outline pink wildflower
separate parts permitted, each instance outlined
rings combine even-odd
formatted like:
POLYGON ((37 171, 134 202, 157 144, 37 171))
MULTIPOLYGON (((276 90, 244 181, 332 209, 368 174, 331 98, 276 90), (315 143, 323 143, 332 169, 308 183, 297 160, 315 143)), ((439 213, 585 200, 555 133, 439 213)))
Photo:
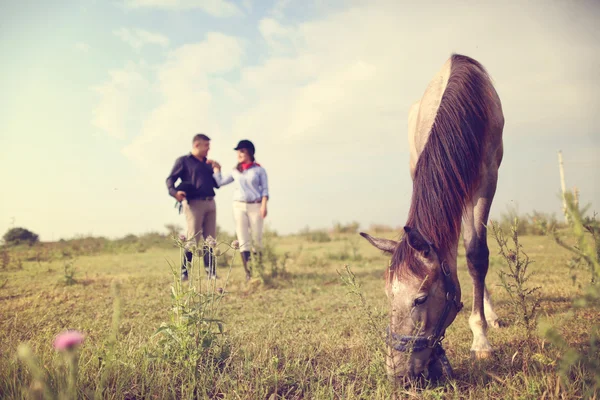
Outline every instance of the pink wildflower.
POLYGON ((84 334, 78 331, 74 330, 69 330, 64 332, 57 335, 54 341, 54 348, 60 351, 69 350, 81 344, 84 340, 84 334))
POLYGON ((182 234, 181 235, 180 233, 179 238, 181 241, 185 241, 186 240, 186 236, 182 234))

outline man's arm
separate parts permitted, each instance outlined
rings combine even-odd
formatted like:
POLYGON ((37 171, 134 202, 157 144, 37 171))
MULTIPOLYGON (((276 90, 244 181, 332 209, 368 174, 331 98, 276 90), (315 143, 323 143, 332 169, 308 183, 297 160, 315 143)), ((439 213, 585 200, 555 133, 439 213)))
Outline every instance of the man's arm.
POLYGON ((177 191, 174 186, 176 181, 179 179, 183 171, 183 160, 179 157, 175 162, 170 174, 166 179, 166 183, 168 190, 169 194, 173 197, 177 198, 177 191))

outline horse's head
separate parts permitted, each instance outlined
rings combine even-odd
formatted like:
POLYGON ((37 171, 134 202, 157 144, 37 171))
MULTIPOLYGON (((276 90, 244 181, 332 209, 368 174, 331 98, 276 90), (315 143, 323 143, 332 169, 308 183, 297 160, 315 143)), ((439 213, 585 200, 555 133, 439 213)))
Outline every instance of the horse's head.
POLYGON ((460 302, 460 288, 451 273, 450 268, 437 249, 414 228, 406 227, 404 238, 399 242, 373 237, 365 233, 360 234, 377 248, 392 255, 387 277, 386 292, 391 304, 391 319, 387 337, 388 353, 386 362, 388 374, 392 379, 422 377, 427 371, 427 376, 434 378, 440 375, 442 371, 451 372, 440 343, 444 335, 446 327, 451 324, 462 306, 460 302))

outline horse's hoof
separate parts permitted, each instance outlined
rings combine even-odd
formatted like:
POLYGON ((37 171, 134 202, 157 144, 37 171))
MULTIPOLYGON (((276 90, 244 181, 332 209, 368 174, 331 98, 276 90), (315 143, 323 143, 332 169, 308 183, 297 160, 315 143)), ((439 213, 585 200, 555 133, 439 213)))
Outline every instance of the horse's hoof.
POLYGON ((493 320, 487 320, 487 325, 497 329, 497 328, 501 328, 499 327, 503 326, 500 320, 497 319, 493 320))
POLYGON ((509 324, 503 320, 499 319, 495 319, 497 320, 488 320, 487 322, 488 326, 490 326, 497 329, 500 328, 504 328, 508 326, 509 324))
POLYGON ((490 350, 471 350, 471 356, 473 359, 480 360, 490 359, 492 356, 493 352, 490 350))

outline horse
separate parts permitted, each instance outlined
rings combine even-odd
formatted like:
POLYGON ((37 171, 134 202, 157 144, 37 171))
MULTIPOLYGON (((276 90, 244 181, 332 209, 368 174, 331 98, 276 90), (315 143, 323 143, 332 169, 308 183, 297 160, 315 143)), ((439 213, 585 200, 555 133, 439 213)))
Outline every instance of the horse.
POLYGON ((413 189, 407 220, 399 241, 375 237, 363 232, 359 233, 374 246, 391 256, 386 275, 385 291, 390 303, 390 324, 388 328, 386 366, 390 380, 430 377, 437 380, 443 373, 452 376, 452 370, 441 344, 447 327, 451 325, 462 306, 460 284, 457 275, 457 255, 462 221, 462 230, 468 270, 473 281, 473 304, 469 322, 473 337, 471 356, 478 359, 490 357, 493 350, 487 338, 488 326, 499 327, 499 322, 485 284, 489 263, 486 225, 497 185, 498 171, 502 161, 504 117, 501 102, 487 71, 479 62, 467 56, 453 53, 430 82, 420 100, 410 107, 408 122, 410 157, 410 171, 413 189))

